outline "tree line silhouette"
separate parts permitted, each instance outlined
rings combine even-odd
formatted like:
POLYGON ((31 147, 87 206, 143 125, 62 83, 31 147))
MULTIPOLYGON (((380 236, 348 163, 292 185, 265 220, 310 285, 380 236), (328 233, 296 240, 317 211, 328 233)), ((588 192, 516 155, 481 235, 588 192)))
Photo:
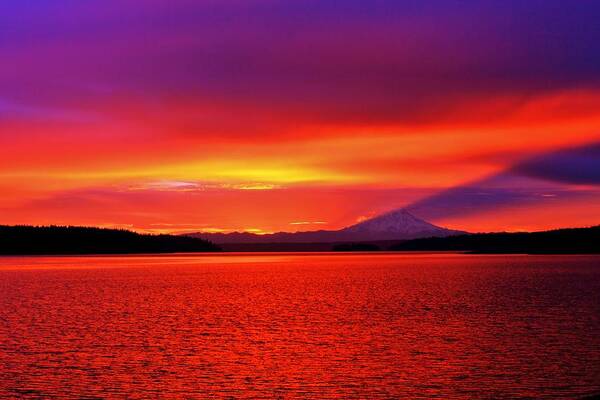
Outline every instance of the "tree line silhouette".
POLYGON ((346 252, 353 251, 378 251, 382 249, 379 246, 373 243, 341 243, 333 246, 332 251, 346 252))
POLYGON ((600 226, 586 228, 570 228, 539 232, 517 233, 489 233, 469 234, 439 238, 428 238, 409 240, 392 246, 389 250, 404 251, 463 251, 477 253, 514 253, 537 254, 595 254, 600 253, 600 226))
POLYGON ((112 254, 145 253, 198 252, 208 252, 221 251, 218 246, 206 240, 185 236, 141 234, 126 230, 89 227, 59 226, 0 226, 0 254, 7 255, 47 255, 70 254, 112 254))

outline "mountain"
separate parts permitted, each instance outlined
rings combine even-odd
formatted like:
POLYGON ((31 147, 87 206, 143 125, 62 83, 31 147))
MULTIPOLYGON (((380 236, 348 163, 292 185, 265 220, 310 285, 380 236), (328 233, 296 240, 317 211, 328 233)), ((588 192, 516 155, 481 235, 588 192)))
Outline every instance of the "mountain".
POLYGON ((186 234, 190 236, 205 239, 217 244, 238 243, 330 243, 365 241, 398 240, 403 240, 430 237, 444 237, 466 233, 436 226, 414 216, 404 209, 399 209, 339 230, 331 231, 326 230, 290 233, 282 232, 260 235, 242 232, 225 233, 198 233, 186 234))
POLYGON ((359 237, 361 241, 408 239, 427 237, 444 237, 464 233, 439 227, 416 217, 404 209, 399 209, 356 224, 343 229, 338 232, 359 237))

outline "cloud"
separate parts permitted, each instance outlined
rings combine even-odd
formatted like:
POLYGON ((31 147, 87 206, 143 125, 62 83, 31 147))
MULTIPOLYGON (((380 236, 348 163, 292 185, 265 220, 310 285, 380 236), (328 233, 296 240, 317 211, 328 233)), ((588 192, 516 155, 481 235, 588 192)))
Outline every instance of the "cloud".
POLYGON ((443 117, 458 103, 477 104, 487 98, 508 95, 529 96, 579 87, 600 86, 600 28, 597 23, 600 6, 590 1, 565 6, 563 1, 492 1, 476 3, 447 0, 433 3, 389 0, 365 1, 246 1, 205 2, 174 1, 167 7, 162 1, 140 2, 107 1, 78 4, 65 0, 57 0, 36 8, 11 3, 0 17, 3 57, 12 60, 0 66, 2 90, 32 99, 93 106, 93 102, 127 97, 139 104, 165 104, 185 98, 204 103, 219 104, 225 109, 245 110, 244 118, 250 118, 258 109, 266 118, 275 111, 280 115, 301 120, 414 123, 443 117), (111 87, 111 91, 102 96, 88 87, 111 87))
POLYGON ((244 190, 273 190, 282 188, 282 186, 274 184, 257 182, 255 183, 249 183, 227 184, 222 184, 216 186, 221 189, 244 190))
POLYGON ((600 193, 600 144, 592 143, 583 146, 565 149, 530 158, 489 177, 448 189, 410 204, 407 208, 423 218, 436 220, 490 212, 503 208, 517 206, 542 207, 553 202, 597 198, 600 193), (593 185, 589 188, 572 187, 579 184, 593 185))
POLYGON ((0 119, 6 119, 29 120, 76 123, 86 123, 95 121, 99 118, 89 113, 82 112, 76 109, 65 109, 47 106, 42 106, 19 103, 5 98, 0 98, 0 119))
POLYGON ((164 191, 186 191, 201 190, 202 188, 201 184, 194 182, 177 181, 167 180, 163 180, 159 181, 149 182, 137 185, 128 186, 127 190, 141 190, 164 191))
POLYGON ((585 146, 563 150, 531 159, 515 166, 513 172, 532 177, 551 181, 569 184, 600 185, 600 143, 596 143, 585 146))
POLYGON ((256 182, 234 183, 202 182, 167 180, 159 180, 130 185, 126 186, 126 190, 135 191, 155 191, 178 192, 187 192, 218 191, 229 190, 233 191, 240 190, 274 190, 283 188, 283 186, 274 184, 256 182))

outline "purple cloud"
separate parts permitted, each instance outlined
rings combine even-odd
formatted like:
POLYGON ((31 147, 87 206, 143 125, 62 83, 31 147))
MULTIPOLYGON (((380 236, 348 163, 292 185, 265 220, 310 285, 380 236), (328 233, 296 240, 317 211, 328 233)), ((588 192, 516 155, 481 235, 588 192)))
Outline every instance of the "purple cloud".
POLYGON ((568 184, 600 185, 600 142, 586 146, 570 149, 563 150, 529 160, 522 163, 514 167, 513 171, 530 177, 568 184))
POLYGON ((0 83, 8 94, 56 103, 98 100, 98 93, 85 88, 111 87, 106 96, 135 96, 148 101, 169 101, 183 97, 215 102, 246 104, 325 120, 394 121, 418 121, 443 114, 458 101, 508 93, 526 97, 550 91, 581 87, 598 87, 600 82, 600 5, 593 2, 536 1, 463 1, 451 0, 431 2, 379 0, 373 1, 206 1, 102 1, 42 0, 34 2, 6 1, 0 7, 0 49, 11 62, 0 65, 0 83))
POLYGON ((406 207, 416 214, 427 219, 436 219, 476 214, 503 207, 518 205, 527 205, 531 206, 542 205, 559 200, 587 199, 597 201, 600 197, 600 144, 594 143, 580 147, 565 149, 539 156, 520 162, 503 172, 484 179, 449 189, 425 198, 406 207), (591 185, 591 188, 582 189, 572 186, 582 184, 591 185))

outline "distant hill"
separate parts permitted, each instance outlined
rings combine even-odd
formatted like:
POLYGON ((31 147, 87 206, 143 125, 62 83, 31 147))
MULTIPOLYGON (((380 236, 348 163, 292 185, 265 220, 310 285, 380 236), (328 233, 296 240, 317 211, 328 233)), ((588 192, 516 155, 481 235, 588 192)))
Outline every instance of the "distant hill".
POLYGON ((253 244, 276 243, 280 244, 289 243, 327 243, 358 242, 392 240, 404 240, 427 237, 443 237, 462 234, 466 232, 451 230, 436 226, 414 216, 405 210, 401 209, 384 214, 340 230, 325 230, 289 233, 283 232, 261 235, 243 232, 223 233, 198 233, 186 234, 190 236, 205 239, 218 244, 253 244))
POLYGON ((442 238, 424 238, 406 241, 392 246, 388 249, 399 251, 461 251, 479 253, 513 253, 536 254, 600 254, 600 226, 595 227, 563 229, 539 232, 523 233, 486 233, 462 235, 442 238))
POLYGON ((106 229, 86 227, 70 227, 50 226, 46 227, 26 226, 0 226, 0 255, 47 255, 70 254, 114 254, 147 253, 196 252, 209 252, 220 251, 219 247, 208 241, 196 238, 181 236, 140 234, 125 230, 106 229))

